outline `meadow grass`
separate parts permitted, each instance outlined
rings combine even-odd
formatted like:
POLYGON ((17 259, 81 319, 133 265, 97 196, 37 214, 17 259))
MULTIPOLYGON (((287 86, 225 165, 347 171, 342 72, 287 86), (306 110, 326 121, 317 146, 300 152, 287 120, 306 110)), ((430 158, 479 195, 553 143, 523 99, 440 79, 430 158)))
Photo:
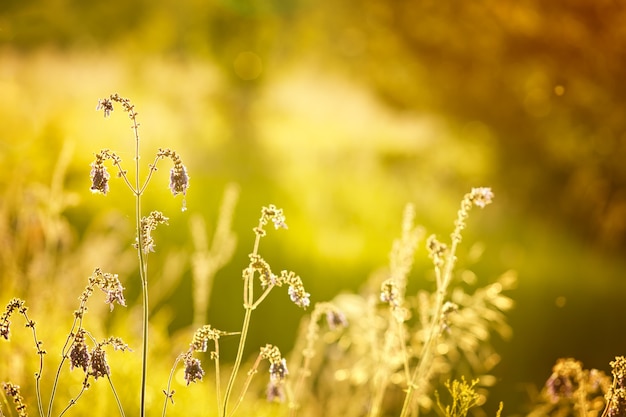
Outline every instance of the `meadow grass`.
MULTIPOLYGON (((458 270, 457 253, 472 208, 485 208, 495 197, 490 187, 472 188, 461 200, 449 241, 427 233, 415 223, 415 207, 409 203, 404 210, 399 238, 392 244, 387 270, 371 277, 361 293, 341 294, 331 300, 312 303, 304 278, 289 269, 275 272, 262 254, 261 241, 273 228, 277 233, 289 228, 283 210, 271 204, 262 207, 258 223, 252 229, 254 238, 248 264, 241 273, 243 319, 240 329, 221 330, 203 322, 214 275, 231 258, 236 240, 230 229, 238 188, 227 189, 211 247, 202 232, 203 219, 191 218, 195 249, 192 272, 194 287, 194 332, 186 346, 172 361, 170 371, 164 371, 158 355, 172 356, 174 342, 164 332, 153 331, 160 318, 151 316, 150 304, 164 298, 149 286, 155 279, 149 272, 149 260, 158 249, 154 232, 170 219, 156 209, 145 214, 142 198, 161 160, 170 159, 169 189, 174 196, 183 195, 182 210, 191 180, 178 152, 159 147, 149 165, 143 167, 138 112, 130 100, 115 94, 98 101, 97 109, 108 119, 120 106, 131 122, 133 149, 129 173, 119 153, 105 148, 96 153, 91 169, 91 192, 106 195, 112 186, 125 185, 134 199, 134 243, 136 271, 123 265, 121 273, 111 272, 118 264, 110 257, 107 267, 94 268, 78 298, 78 307, 67 315, 68 329, 60 345, 48 350, 41 333, 63 334, 62 326, 31 318, 27 300, 11 297, 0 319, 0 335, 12 345, 3 356, 3 366, 34 356, 25 346, 35 346, 35 380, 24 379, 25 371, 9 372, 11 381, 4 382, 2 415, 34 415, 50 417, 82 412, 108 401, 107 413, 147 415, 156 413, 228 417, 236 415, 275 415, 412 416, 433 411, 448 417, 463 417, 484 404, 495 379, 488 374, 500 359, 489 341, 494 331, 504 337, 511 333, 504 314, 513 307, 513 301, 503 293, 515 285, 515 275, 509 272, 482 288, 473 288, 470 278, 458 270), (288 356, 272 343, 252 348, 247 344, 255 310, 269 301, 269 293, 282 286, 294 306, 311 312, 303 322, 292 352, 288 356), (110 312, 126 306, 125 285, 134 278, 140 283, 139 311, 130 311, 128 320, 140 327, 138 353, 119 336, 100 336, 108 331, 105 319, 85 321, 93 292, 102 292, 110 312), (418 246, 424 245, 433 264, 433 289, 414 291, 409 283, 418 246), (223 364, 220 341, 227 338, 237 340, 233 364, 223 364), (133 373, 139 397, 117 387, 116 371, 122 377, 133 373), (102 391, 90 396, 99 379, 106 379, 110 400, 103 399, 102 391), (106 353, 111 349, 125 352, 113 362, 106 353), (257 406, 258 393, 262 393, 271 406, 257 406), (27 337, 14 327, 18 320, 25 322, 27 337), (438 394, 440 385, 448 389, 449 402, 438 394), (154 375, 162 378, 160 392, 154 391, 154 375), (174 386, 187 385, 191 394, 183 395, 174 386), (59 358, 57 366, 48 370, 47 359, 59 358), (246 349, 258 350, 251 360, 246 359, 246 349), (114 184, 108 169, 112 167, 118 178, 114 184), (194 385, 207 385, 202 396, 194 385), (207 372, 212 374, 214 383, 208 383, 207 372), (267 373, 261 382, 256 374, 267 373)), ((623 357, 612 362, 613 380, 597 370, 584 370, 581 363, 569 358, 557 362, 532 415, 569 412, 582 416, 622 416, 626 408, 624 381, 626 366, 623 357)), ((62 291, 58 307, 68 307, 69 291, 62 291)), ((260 323, 265 327, 281 323, 260 323)), ((501 402, 496 415, 504 411, 501 402)), ((94 309, 98 316, 107 312, 94 309)))

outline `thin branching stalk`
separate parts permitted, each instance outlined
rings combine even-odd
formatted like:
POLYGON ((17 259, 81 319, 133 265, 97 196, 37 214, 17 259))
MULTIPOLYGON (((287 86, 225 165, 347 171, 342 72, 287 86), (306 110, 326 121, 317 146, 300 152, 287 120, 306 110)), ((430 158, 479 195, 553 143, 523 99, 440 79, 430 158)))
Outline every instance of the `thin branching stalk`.
POLYGON ((242 361, 245 344, 246 339, 250 323, 252 312, 253 311, 250 305, 246 304, 245 307, 245 314, 236 358, 226 389, 224 396, 221 417, 227 416, 228 401, 233 389, 234 383, 242 361))
POLYGON ((458 242, 454 240, 451 245, 450 252, 447 258, 443 275, 441 275, 439 268, 435 267, 437 278, 438 287, 436 293, 436 298, 434 311, 429 326, 427 338, 423 347, 418 365, 408 385, 404 403, 400 416, 406 417, 412 409, 413 398, 414 394, 426 384, 432 361, 432 357, 435 343, 441 331, 441 320, 443 316, 443 308, 445 301, 449 284, 452 278, 452 273, 456 258, 455 254, 458 242))
POLYGON ((125 417, 125 413, 118 394, 111 379, 109 375, 107 375, 107 380, 108 378, 109 383, 118 407, 121 417, 125 417))
POLYGON ((132 128, 134 132, 135 140, 135 186, 133 189, 136 199, 135 215, 137 234, 137 249, 139 261, 139 269, 142 288, 142 363, 140 403, 140 417, 145 416, 148 352, 148 321, 149 317, 148 294, 147 260, 144 252, 143 237, 141 225, 141 201, 142 191, 145 187, 140 186, 140 143, 138 129, 138 124, 136 118, 136 114, 133 110, 131 117, 133 124, 132 128))
POLYGON ((258 367, 260 363, 263 358, 262 354, 259 354, 256 359, 253 366, 250 371, 249 371, 240 394, 231 411, 230 412, 229 417, 233 416, 238 408, 241 404, 247 391, 254 376, 258 371, 258 367))
POLYGON ((449 285, 452 280, 454 268, 457 260, 456 255, 457 248, 462 239, 462 232, 466 226, 465 222, 473 205, 481 207, 491 203, 493 194, 489 188, 475 188, 465 195, 461 203, 461 207, 458 211, 454 230, 451 236, 451 247, 446 253, 445 246, 440 244, 434 239, 429 239, 435 249, 430 252, 435 265, 437 285, 436 296, 433 314, 430 321, 427 337, 423 347, 419 361, 411 379, 408 383, 407 391, 400 417, 407 417, 414 409, 414 395, 423 390, 428 381, 431 369, 435 343, 440 334, 443 327, 444 314, 444 307, 449 285), (443 273, 439 270, 443 264, 443 273))
MULTIPOLYGON (((246 339, 250 324, 252 312, 256 306, 254 303, 254 271, 248 268, 244 272, 244 305, 245 313, 235 362, 228 381, 224 395, 223 404, 220 416, 223 417, 228 416, 228 402, 234 386, 235 380, 242 362, 246 339)), ((255 239, 252 255, 257 256, 261 235, 257 233, 255 239)), ((259 229, 263 226, 262 222, 259 222, 259 229)))
POLYGON ((70 399, 70 400, 67 406, 63 409, 59 415, 59 417, 61 417, 73 406, 74 406, 87 389, 88 385, 88 381, 89 375, 87 374, 86 373, 81 390, 74 398, 70 399))
MULTIPOLYGON (((215 338, 215 350, 212 354, 215 364, 215 368, 216 390, 216 394, 218 409, 221 403, 221 388, 220 363, 219 356, 220 358, 219 347, 219 341, 215 338)), ((220 411, 221 414, 221 408, 220 411)))
POLYGON ((173 393, 171 390, 171 386, 174 374, 178 364, 182 358, 184 354, 180 354, 176 359, 170 373, 168 380, 167 387, 165 391, 165 397, 162 414, 162 417, 165 417, 166 413, 167 406, 169 401, 173 401, 173 393))
POLYGON ((26 327, 31 328, 33 338, 37 352, 39 356, 39 368, 35 375, 36 381, 36 393, 39 415, 43 417, 44 413, 43 408, 40 383, 43 370, 43 356, 47 353, 42 348, 42 343, 37 337, 35 322, 30 319, 26 311, 26 307, 20 310, 26 322, 26 327))
POLYGON ((91 293, 92 287, 88 286, 81 297, 79 308, 74 314, 74 319, 71 327, 61 352, 62 357, 56 372, 52 387, 48 408, 47 417, 52 415, 53 404, 55 397, 59 381, 62 368, 65 362, 68 358, 68 354, 71 348, 76 332, 81 330, 84 314, 86 311, 86 304, 91 293))

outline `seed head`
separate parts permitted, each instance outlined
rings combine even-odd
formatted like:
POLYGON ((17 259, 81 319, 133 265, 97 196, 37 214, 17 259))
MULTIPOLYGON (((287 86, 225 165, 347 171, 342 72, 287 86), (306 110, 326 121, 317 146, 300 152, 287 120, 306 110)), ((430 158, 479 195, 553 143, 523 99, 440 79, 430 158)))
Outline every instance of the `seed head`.
POLYGON ((74 342, 70 351, 70 369, 78 368, 82 368, 85 373, 90 366, 91 360, 91 355, 85 342, 85 331, 82 329, 80 329, 74 338, 74 342))
MULTIPOLYGON (((140 231, 142 239, 142 249, 144 253, 154 252, 155 244, 154 240, 151 235, 151 232, 155 230, 158 225, 163 224, 167 224, 168 218, 164 216, 161 212, 157 211, 152 211, 148 216, 141 219, 141 231, 140 231)), ((134 246, 137 247, 137 244, 134 246)))
POLYGON ((381 302, 387 303, 393 307, 398 307, 400 303, 400 293, 395 280, 393 279, 386 279, 381 285, 381 289, 380 298, 381 302))
POLYGON ((607 402, 606 409, 603 416, 610 417, 621 417, 626 415, 626 359, 623 355, 615 358, 610 364, 612 368, 613 382, 606 395, 607 402))
MULTIPOLYGON (((93 275, 91 276, 89 281, 90 285, 95 285, 105 292, 107 296, 105 303, 109 304, 111 311, 114 309, 114 302, 122 306, 126 306, 123 292, 124 288, 119 280, 118 275, 101 271, 99 268, 96 268, 93 275)), ((85 294, 88 298, 91 292, 85 294)))
POLYGON ((283 381, 289 373, 287 368, 286 361, 283 357, 279 362, 271 362, 269 370, 271 380, 276 380, 283 381))
POLYGON ((282 270, 280 276, 276 277, 276 285, 281 286, 284 284, 289 285, 288 292, 291 301, 300 307, 306 309, 310 304, 310 293, 305 291, 301 278, 292 271, 282 270))
POLYGON ((174 165, 170 172, 170 182, 169 187, 173 195, 182 194, 185 196, 189 185, 189 178, 186 167, 183 164, 178 154, 174 151, 170 149, 160 149, 156 156, 163 158, 167 157, 171 159, 174 165))
POLYGON ((433 262, 436 267, 442 267, 445 261, 448 251, 447 245, 441 242, 432 234, 427 240, 426 244, 429 255, 433 262))
POLYGON ((90 374, 95 378, 93 379, 98 379, 99 377, 108 376, 110 375, 110 368, 107 362, 106 357, 106 353, 101 345, 97 345, 91 353, 91 370, 90 374))
POLYGON ((10 325, 11 321, 10 320, 11 315, 17 310, 21 313, 25 313, 27 309, 23 300, 16 298, 14 298, 7 304, 4 312, 0 317, 0 336, 7 340, 9 339, 9 335, 10 325))
POLYGON ((205 325, 195 331, 190 347, 193 351, 206 352, 208 347, 208 340, 216 341, 223 335, 227 333, 211 327, 210 325, 205 325))
POLYGON ((115 153, 111 152, 107 149, 105 149, 96 154, 94 162, 91 165, 91 169, 90 176, 92 184, 90 189, 94 193, 98 193, 107 194, 109 190, 109 183, 110 175, 105 167, 104 162, 109 159, 112 159, 114 164, 119 167, 121 160, 115 153))
POLYGON ((185 373, 184 377, 188 385, 192 382, 197 382, 197 380, 202 380, 205 373, 201 366, 201 363, 199 359, 192 357, 190 353, 185 355, 184 363, 185 367, 184 373, 185 373))
POLYGON ((96 112, 97 111, 103 110, 105 118, 110 116, 110 113, 114 110, 113 105, 111 100, 107 98, 103 98, 105 99, 100 99, 98 100, 98 104, 96 108, 96 112))
POLYGON ((546 383, 547 394, 554 403, 558 402, 560 398, 564 398, 569 399, 573 398, 574 392, 578 389, 583 376, 582 363, 573 359, 569 358, 567 359, 561 359, 554 365, 552 374, 546 383))
POLYGON ((491 203, 494 197, 492 190, 488 187, 482 187, 478 188, 472 188, 470 195, 470 199, 473 204, 481 208, 483 208, 487 205, 491 203))
POLYGON ((8 397, 12 397, 15 405, 16 410, 18 413, 18 417, 27 417, 28 415, 26 409, 26 405, 23 397, 20 393, 20 386, 5 382, 3 384, 3 388, 5 392, 8 397))
POLYGON ((270 380, 267 387, 266 393, 267 401, 272 402, 278 402, 283 403, 285 400, 285 394, 284 390, 283 383, 279 381, 274 381, 270 380))
POLYGON ((341 311, 331 308, 326 311, 326 320, 328 325, 331 330, 339 329, 348 327, 348 321, 345 315, 341 311))

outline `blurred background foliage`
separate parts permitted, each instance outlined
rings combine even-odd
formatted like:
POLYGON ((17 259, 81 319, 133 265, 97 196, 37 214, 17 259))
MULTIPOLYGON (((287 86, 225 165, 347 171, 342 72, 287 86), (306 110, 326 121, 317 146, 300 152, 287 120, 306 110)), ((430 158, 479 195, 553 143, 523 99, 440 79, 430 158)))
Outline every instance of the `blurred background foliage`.
MULTIPOLYGON (((510 268, 519 271, 519 287, 512 295, 518 305, 510 316, 514 337, 498 346, 503 360, 495 372, 500 382, 492 391, 493 409, 502 398, 506 413, 523 412, 532 384, 542 385, 557 357, 574 356, 588 366, 608 370, 608 362, 626 349, 621 310, 626 298, 624 250, 626 246, 626 107, 624 3, 614 0, 553 2, 484 0, 468 2, 441 1, 217 0, 79 2, 71 0, 1 0, 0 5, 0 162, 1 166, 0 294, 4 303, 12 296, 24 296, 41 316, 71 311, 88 275, 96 265, 121 275, 133 300, 138 296, 132 247, 133 199, 121 181, 113 181, 108 197, 89 194, 89 165, 95 152, 109 147, 131 165, 133 148, 128 119, 118 108, 108 121, 95 108, 98 99, 115 92, 134 101, 139 112, 145 166, 159 146, 177 149, 192 176, 185 214, 180 211, 181 201, 168 196, 166 166, 162 165, 146 195, 146 210, 159 209, 171 218, 169 227, 158 231, 157 254, 151 256, 154 291, 169 282, 153 304, 154 319, 175 336, 192 323, 189 216, 202 214, 210 237, 225 186, 235 182, 241 191, 233 226, 239 241, 232 262, 216 275, 207 321, 219 328, 235 331, 242 320, 240 283, 261 206, 272 203, 284 208, 290 230, 271 233, 261 250, 275 269, 292 269, 301 275, 314 301, 327 300, 342 291, 356 291, 373 271, 385 265, 393 238, 399 233, 402 208, 407 201, 415 203, 419 221, 432 233, 447 236, 462 195, 474 186, 492 186, 497 202, 471 218, 464 249, 479 239, 486 247, 484 258, 472 267, 484 284, 510 268)), ((287 352, 301 314, 284 295, 273 294, 253 323, 251 345, 275 343, 287 352)), ((415 288, 431 288, 433 283, 423 279, 429 266, 423 250, 415 272, 415 288)), ((104 326, 133 330, 125 312, 116 312, 104 326)))

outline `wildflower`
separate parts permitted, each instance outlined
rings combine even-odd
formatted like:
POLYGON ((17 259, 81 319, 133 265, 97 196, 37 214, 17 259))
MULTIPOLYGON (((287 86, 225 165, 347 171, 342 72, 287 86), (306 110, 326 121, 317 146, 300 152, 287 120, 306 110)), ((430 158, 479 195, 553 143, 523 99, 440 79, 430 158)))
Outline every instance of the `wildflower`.
MULTIPOLYGON (((152 211, 148 216, 141 219, 141 228, 140 232, 142 239, 142 249, 144 253, 154 252, 155 243, 153 237, 152 239, 151 232, 160 224, 167 224, 168 218, 164 216, 161 212, 157 211, 152 211)), ((137 247, 137 244, 134 246, 137 247)))
POLYGON ((184 364, 185 366, 185 373, 184 377, 188 386, 190 382, 195 382, 202 379, 205 373, 201 366, 201 363, 199 359, 192 357, 190 353, 185 356, 184 364))
POLYGON ((601 415, 608 417, 620 417, 626 415, 626 359, 623 355, 615 358, 610 364, 612 368, 613 382, 606 395, 607 402, 605 412, 601 415))
POLYGON ((443 266, 447 252, 447 246, 443 243, 438 241, 434 235, 432 235, 428 238, 426 243, 430 258, 433 259, 433 262, 436 267, 440 267, 443 266))
POLYGON ((103 272, 97 267, 90 279, 90 284, 98 286, 101 290, 107 294, 107 297, 105 303, 109 304, 111 311, 114 309, 114 303, 116 302, 122 306, 126 306, 123 293, 124 287, 122 286, 117 274, 103 272))
POLYGON ((110 345, 117 351, 118 350, 124 351, 129 350, 127 351, 132 351, 128 345, 120 338, 111 336, 100 343, 101 346, 110 345))
POLYGON ((167 157, 171 159, 174 164, 173 168, 170 171, 170 182, 169 186, 173 195, 181 194, 185 195, 189 186, 189 178, 186 167, 183 164, 178 154, 174 151, 170 149, 159 149, 157 156, 162 158, 167 157))
POLYGON ((266 393, 267 401, 272 402, 281 402, 281 403, 285 401, 285 395, 283 385, 281 382, 272 381, 270 380, 267 387, 266 393))
POLYGON ((446 301, 443 306, 442 309, 442 330, 449 331, 450 331, 450 321, 449 316, 453 313, 454 313, 458 311, 458 305, 450 301, 446 301))
POLYGON ((341 311, 333 309, 326 310, 326 320, 328 325, 331 330, 334 330, 338 328, 344 328, 348 326, 348 322, 345 316, 341 311))
POLYGON ((280 381, 284 380, 289 373, 286 365, 286 361, 283 357, 279 362, 272 362, 269 369, 270 375, 270 380, 280 380, 280 381))
POLYGON ((474 386, 478 383, 478 379, 470 381, 472 382, 468 384, 463 376, 460 380, 446 381, 444 384, 452 398, 452 404, 444 407, 440 402, 438 392, 435 392, 437 403, 442 415, 459 417, 467 415, 470 409, 478 404, 480 399, 479 394, 475 392, 474 386))
POLYGON ((90 188, 93 193, 98 193, 107 194, 109 190, 109 183, 110 175, 105 167, 104 162, 109 159, 112 159, 114 164, 119 167, 121 160, 115 153, 111 152, 107 149, 103 149, 95 157, 95 159, 91 166, 90 176, 92 183, 90 188))
POLYGON ((181 192, 185 196, 189 185, 189 177, 187 173, 186 167, 181 163, 174 166, 170 171, 170 189, 173 195, 175 196, 181 192))
POLYGON ((269 265, 260 255, 256 254, 250 254, 250 263, 247 269, 248 270, 243 272, 245 273, 253 274, 255 271, 259 273, 259 279, 262 287, 265 288, 269 286, 278 285, 282 285, 277 276, 273 274, 269 265))
POLYGON ((283 210, 277 208, 273 205, 269 205, 268 207, 263 207, 261 217, 259 221, 259 226, 253 229, 255 233, 259 236, 263 237, 266 233, 263 227, 269 223, 267 222, 272 222, 275 229, 287 229, 286 219, 283 213, 283 210))
POLYGON ((264 358, 269 360, 270 364, 269 372, 270 374, 270 380, 267 389, 267 397, 268 401, 277 401, 281 402, 284 401, 285 397, 283 389, 284 380, 289 373, 286 364, 286 360, 282 356, 279 349, 275 346, 268 344, 260 349, 261 356, 264 358))
POLYGON ((8 340, 11 320, 10 322, 10 317, 17 309, 21 314, 26 312, 25 302, 21 299, 13 298, 7 305, 4 313, 0 317, 0 336, 8 340))
POLYGON ((582 363, 570 358, 568 359, 561 359, 553 366, 553 372, 547 381, 546 384, 547 393, 554 404, 561 398, 571 399, 578 388, 583 377, 582 363))
POLYGON ((114 110, 112 102, 110 99, 104 98, 106 99, 100 99, 98 100, 98 104, 96 108, 96 111, 104 110, 104 116, 105 118, 110 116, 110 113, 114 110))
POLYGON ((76 335, 70 353, 70 369, 78 368, 82 368, 85 373, 90 366, 91 360, 91 356, 85 343, 85 331, 81 328, 76 335))
POLYGON ((381 302, 387 303, 393 306, 399 306, 399 291, 396 282, 392 279, 386 279, 381 285, 381 291, 380 298, 381 302))
POLYGON ((288 293, 292 302, 293 302, 300 307, 306 309, 310 304, 310 294, 304 291, 304 288, 301 286, 289 286, 288 293))
POLYGON ((205 325, 195 331, 190 346, 192 350, 202 352, 206 352, 208 347, 208 340, 216 341, 223 335, 227 333, 213 328, 209 325, 205 325))
POLYGON ((103 348, 100 344, 95 347, 91 353, 91 370, 90 374, 95 378, 93 379, 98 379, 99 377, 108 376, 110 375, 110 368, 107 362, 106 357, 106 353, 103 348))
POLYGON ((262 357, 263 358, 269 360, 271 364, 272 363, 280 362, 282 358, 280 351, 277 347, 270 344, 266 344, 265 346, 260 348, 260 353, 262 357))
POLYGON ((19 417, 27 417, 28 415, 26 408, 26 404, 24 403, 24 399, 20 393, 20 386, 5 382, 3 384, 3 388, 5 392, 8 397, 12 397, 19 417))
POLYGON ((292 271, 288 271, 282 270, 280 277, 277 278, 279 287, 284 283, 289 285, 288 292, 291 301, 300 307, 306 309, 310 304, 310 294, 305 291, 301 278, 292 271))
POLYGON ((477 207, 483 208, 487 205, 491 203, 494 197, 492 190, 488 187, 480 187, 478 188, 472 188, 470 195, 470 199, 474 205, 479 206, 477 207))
POLYGON ((91 165, 92 168, 90 173, 90 177, 92 182, 91 191, 97 193, 107 194, 109 190, 108 179, 109 181, 110 175, 105 166, 101 164, 95 164, 95 163, 91 165))

